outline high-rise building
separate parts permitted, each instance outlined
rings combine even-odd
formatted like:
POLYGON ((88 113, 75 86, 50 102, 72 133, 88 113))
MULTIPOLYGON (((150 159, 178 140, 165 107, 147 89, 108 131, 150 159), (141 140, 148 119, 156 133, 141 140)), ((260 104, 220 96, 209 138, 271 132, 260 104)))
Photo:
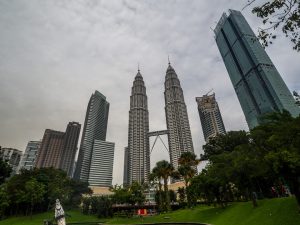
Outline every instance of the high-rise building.
POLYGON ((129 175, 128 166, 129 161, 128 163, 129 158, 128 151, 128 147, 125 147, 124 152, 124 164, 123 179, 123 185, 128 185, 128 173, 129 175))
POLYGON ((48 167, 52 167, 66 171, 67 175, 71 177, 72 173, 72 167, 74 163, 76 154, 77 146, 80 130, 81 125, 77 122, 69 122, 65 132, 57 131, 49 129, 46 129, 41 143, 38 151, 36 160, 35 165, 37 168, 48 167))
POLYGON ((75 158, 80 131, 81 127, 81 124, 77 122, 69 122, 64 137, 64 144, 63 151, 61 155, 60 163, 59 168, 67 172, 67 175, 71 178, 75 159, 75 158))
POLYGON ((91 97, 87 109, 81 143, 75 171, 74 178, 85 182, 89 182, 89 186, 99 186, 103 185, 107 186, 111 186, 111 178, 107 178, 112 175, 112 170, 114 155, 111 151, 113 151, 114 147, 113 143, 105 142, 106 138, 107 127, 109 108, 109 104, 106 100, 106 97, 99 92, 100 91, 96 91, 91 97), (111 171, 108 173, 106 168, 111 168, 111 171), (104 172, 106 173, 106 177, 103 177, 104 172), (102 184, 101 179, 105 179, 102 184), (107 154, 104 153, 108 150, 107 154))
POLYGON ((208 142, 209 138, 217 136, 219 134, 224 134, 226 133, 221 114, 219 109, 218 104, 215 98, 215 94, 214 93, 210 95, 204 95, 201 97, 196 97, 196 101, 198 105, 198 109, 205 141, 208 142))
POLYGON ((166 73, 165 80, 165 89, 164 93, 165 99, 165 108, 167 127, 169 133, 168 137, 170 157, 170 162, 176 170, 178 167, 178 160, 183 152, 190 152, 194 153, 194 151, 191 133, 187 111, 186 105, 184 100, 183 91, 181 87, 180 82, 174 69, 169 63, 166 73))
POLYGON ((150 171, 150 158, 149 139, 147 135, 149 131, 149 116, 147 100, 146 89, 140 70, 138 72, 134 79, 130 99, 129 121, 128 136, 128 171, 127 178, 130 185, 133 181, 142 182, 147 182, 150 171))
POLYGON ((110 186, 112 185, 113 165, 114 153, 114 149, 115 143, 99 140, 94 140, 93 150, 88 181, 91 186, 111 187, 110 186))
POLYGON ((299 107, 295 106, 295 102, 288 88, 260 43, 249 25, 243 16, 240 11, 229 10, 230 15, 223 14, 214 31, 217 44, 226 67, 245 116, 250 130, 259 124, 261 115, 269 112, 286 110, 290 112, 292 116, 298 116, 300 112, 299 107))
POLYGON ((58 169, 59 167, 61 156, 63 150, 64 142, 64 132, 57 131, 49 129, 46 129, 39 149, 38 152, 37 158, 35 163, 37 168, 49 167, 53 167, 58 169))
POLYGON ((39 147, 40 147, 41 143, 41 141, 29 141, 26 148, 24 153, 21 159, 19 166, 19 170, 22 169, 30 170, 34 168, 35 167, 35 163, 39 147))
POLYGON ((16 174, 18 168, 22 155, 22 151, 18 150, 19 149, 9 148, 0 148, 0 158, 3 158, 1 159, 8 162, 8 163, 12 168, 11 176, 15 174, 16 174))

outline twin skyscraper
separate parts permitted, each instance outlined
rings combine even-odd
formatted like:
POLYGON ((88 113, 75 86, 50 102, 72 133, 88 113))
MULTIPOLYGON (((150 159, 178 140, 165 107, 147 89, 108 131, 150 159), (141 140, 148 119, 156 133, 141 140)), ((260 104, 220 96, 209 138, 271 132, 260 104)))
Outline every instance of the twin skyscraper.
MULTIPOLYGON (((143 182, 148 182, 148 176, 150 172, 150 152, 149 139, 150 135, 149 128, 149 119, 148 104, 145 84, 139 69, 133 84, 130 99, 129 124, 128 133, 128 147, 125 148, 124 171, 124 184, 130 184, 134 181, 143 182)), ((194 152, 193 144, 191 134, 186 105, 184 99, 183 92, 177 74, 169 62, 169 64, 166 72, 165 81, 165 90, 164 94, 165 98, 165 111, 167 127, 167 131, 163 131, 164 134, 168 134, 168 139, 170 159, 171 164, 172 164, 176 170, 178 166, 178 160, 183 152, 194 152)))

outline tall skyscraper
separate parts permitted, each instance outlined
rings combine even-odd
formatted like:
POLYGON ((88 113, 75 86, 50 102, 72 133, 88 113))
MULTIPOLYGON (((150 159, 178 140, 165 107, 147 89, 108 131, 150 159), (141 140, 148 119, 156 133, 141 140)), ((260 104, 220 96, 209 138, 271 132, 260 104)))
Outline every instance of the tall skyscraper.
POLYGON ((168 140, 169 144, 170 160, 171 163, 176 170, 178 167, 178 160, 183 152, 190 152, 194 153, 194 151, 191 133, 187 111, 186 105, 184 99, 183 92, 181 87, 180 82, 174 69, 169 63, 166 73, 165 80, 165 90, 164 94, 165 98, 165 110, 166 116, 167 128, 169 132, 168 140))
POLYGON ((77 122, 69 122, 64 137, 64 144, 63 151, 61 155, 60 163, 59 168, 67 172, 67 175, 71 178, 75 159, 75 158, 80 131, 81 127, 81 124, 77 122))
POLYGON ((29 141, 26 148, 24 153, 21 159, 19 166, 19 170, 22 169, 30 170, 34 168, 38 150, 41 144, 41 141, 29 141))
POLYGON ((59 169, 59 166, 64 144, 64 132, 57 131, 49 129, 46 129, 39 149, 36 161, 36 167, 38 168, 49 167, 53 167, 59 169))
POLYGON ((66 129, 66 132, 62 132, 49 129, 46 129, 41 143, 38 151, 36 160, 35 164, 37 168, 48 167, 52 167, 66 171, 68 176, 72 176, 72 167, 74 163, 77 146, 80 130, 81 125, 77 122, 69 122, 69 123, 66 129))
POLYGON ((74 178, 78 179, 85 182, 89 182, 89 186, 111 186, 112 172, 112 169, 114 157, 113 150, 114 152, 114 144, 109 142, 105 142, 106 138, 107 127, 109 108, 109 104, 106 100, 106 97, 99 92, 100 91, 96 91, 91 97, 88 104, 83 131, 80 148, 75 171, 74 178), (111 168, 111 173, 107 173, 107 168, 111 168), (107 183, 110 179, 110 184, 107 183), (108 178, 109 175, 111 178, 108 178), (101 181, 103 178, 103 182, 101 181))
POLYGON ((142 182, 147 182, 150 171, 150 158, 149 139, 146 134, 149 132, 149 116, 147 100, 146 89, 140 70, 138 72, 133 83, 130 99, 129 123, 128 136, 128 174, 127 176, 128 182, 130 185, 133 181, 142 182))
POLYGON ((217 136, 219 134, 224 134, 226 133, 225 128, 218 105, 218 104, 215 98, 215 94, 214 93, 211 95, 204 95, 201 97, 196 97, 196 101, 198 105, 198 109, 205 141, 208 142, 209 138, 217 136))
POLYGON ((261 45, 247 22, 240 11, 229 10, 230 15, 223 14, 214 31, 217 44, 226 67, 245 116, 250 130, 259 124, 261 115, 269 112, 287 110, 294 116, 298 116, 300 112, 299 107, 295 106, 295 101, 286 85, 274 65, 261 45))

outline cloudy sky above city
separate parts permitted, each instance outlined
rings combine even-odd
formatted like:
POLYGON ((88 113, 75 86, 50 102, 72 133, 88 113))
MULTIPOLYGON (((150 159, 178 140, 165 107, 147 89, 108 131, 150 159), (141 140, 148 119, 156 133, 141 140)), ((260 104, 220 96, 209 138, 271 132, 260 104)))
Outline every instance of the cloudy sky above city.
MULTIPOLYGON (((143 1, 139 0, 111 0, 107 1, 93 0, 54 0, 50 1, 30 0, 0 0, 0 146, 16 148, 24 151, 28 141, 42 139, 45 128, 64 131, 69 121, 77 121, 83 124, 87 105, 91 95, 96 89, 106 96, 110 106, 107 140, 116 142, 113 183, 122 183, 124 148, 127 144, 129 100, 133 80, 137 72, 138 62, 146 85, 149 104, 150 131, 166 129, 164 109, 164 81, 169 54, 171 63, 178 75, 183 89, 188 111, 196 155, 201 155, 204 141, 195 97, 201 96, 212 89, 216 94, 226 130, 248 129, 245 119, 214 39, 213 29, 224 11, 230 8, 240 10, 245 6, 247 0, 162 0, 143 1)), ((284 79, 290 90, 300 90, 300 54, 292 50, 289 40, 280 35, 274 45, 268 48, 267 52, 284 79)), ((151 165, 162 159, 168 159, 168 155, 162 144, 158 142, 153 151, 151 157, 151 165)), ((242 11, 255 33, 262 22, 251 13, 251 8, 247 8, 242 11)))

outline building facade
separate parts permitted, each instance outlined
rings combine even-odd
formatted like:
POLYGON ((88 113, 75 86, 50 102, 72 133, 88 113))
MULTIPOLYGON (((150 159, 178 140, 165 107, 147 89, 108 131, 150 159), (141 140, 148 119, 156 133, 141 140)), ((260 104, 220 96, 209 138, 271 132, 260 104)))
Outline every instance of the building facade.
POLYGON ((170 161, 176 170, 178 167, 178 160, 183 152, 190 152, 194 153, 194 151, 191 133, 189 121, 187 112, 187 108, 184 100, 183 91, 181 87, 180 82, 174 69, 169 63, 166 73, 164 87, 165 85, 164 97, 165 95, 165 112, 166 116, 167 128, 169 133, 168 138, 169 145, 170 161))
MULTIPOLYGON (((76 165, 76 169, 75 171, 74 178, 85 182, 89 182, 89 186, 99 186, 99 181, 95 178, 101 177, 102 171, 95 169, 98 168, 103 168, 97 163, 101 163, 102 158, 99 162, 94 162, 96 156, 98 160, 101 155, 103 155, 102 151, 105 149, 104 144, 106 140, 106 136, 108 119, 109 108, 109 104, 106 100, 106 97, 99 92, 100 91, 96 91, 91 97, 88 104, 82 136, 79 153, 76 165), (102 145, 100 143, 101 141, 102 145)), ((113 154, 111 159, 109 168, 112 168, 113 162, 113 154)))
POLYGON ((94 140, 93 150, 90 168, 88 181, 91 186, 93 186, 110 187, 112 184, 113 169, 114 153, 114 149, 115 145, 114 143, 100 140, 94 140))
POLYGON ((39 149, 38 152, 37 158, 35 163, 37 168, 49 167, 53 167, 57 169, 59 169, 60 161, 64 145, 64 137, 65 133, 60 131, 50 130, 52 129, 46 129, 39 149))
POLYGON ((206 142, 208 142, 209 138, 217 136, 219 134, 224 134, 226 133, 225 128, 220 111, 218 105, 218 104, 215 98, 215 94, 214 93, 211 95, 204 95, 201 97, 196 97, 196 102, 197 102, 200 119, 204 136, 206 142))
POLYGON ((78 141, 81 127, 81 124, 77 122, 69 122, 64 137, 64 144, 63 151, 61 155, 60 163, 59 168, 67 172, 68 177, 72 177, 74 163, 75 161, 75 156, 76 154, 78 141))
POLYGON ((35 166, 35 162, 37 157, 38 149, 40 148, 41 142, 42 141, 29 141, 26 148, 24 153, 21 159, 19 166, 19 170, 22 169, 30 170, 34 168, 35 166))
POLYGON ((22 151, 18 150, 19 149, 9 148, 0 148, 0 158, 3 158, 1 159, 8 162, 8 163, 12 168, 11 176, 17 173, 17 171, 22 155, 22 151))
MULTIPOLYGON (((150 172, 150 158, 149 139, 147 135, 149 131, 149 116, 146 89, 140 70, 138 72, 134 79, 130 99, 129 121, 128 136, 128 164, 124 166, 128 166, 127 172, 128 171, 127 178, 129 185, 134 181, 140 182, 139 183, 148 181, 148 176, 150 172)), ((124 170, 126 172, 125 167, 124 170)))
POLYGON ((70 178, 72 175, 73 164, 74 164, 77 147, 80 130, 81 125, 77 122, 69 122, 65 132, 57 131, 49 129, 46 129, 41 143, 37 155, 35 165, 38 168, 49 167, 53 167, 57 169, 61 169, 65 171, 70 178))
POLYGON ((228 72, 238 98, 250 129, 254 128, 255 126, 259 125, 261 116, 262 115, 269 112, 286 110, 290 112, 292 116, 298 116, 300 112, 300 108, 295 105, 295 101, 285 83, 264 49, 263 48, 249 25, 243 16, 240 11, 230 10, 230 15, 223 14, 214 31, 216 42, 228 72))
POLYGON ((125 147, 124 152, 124 164, 123 179, 123 185, 128 185, 129 181, 128 183, 128 175, 129 173, 128 168, 129 158, 128 151, 128 147, 125 147))

